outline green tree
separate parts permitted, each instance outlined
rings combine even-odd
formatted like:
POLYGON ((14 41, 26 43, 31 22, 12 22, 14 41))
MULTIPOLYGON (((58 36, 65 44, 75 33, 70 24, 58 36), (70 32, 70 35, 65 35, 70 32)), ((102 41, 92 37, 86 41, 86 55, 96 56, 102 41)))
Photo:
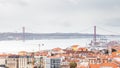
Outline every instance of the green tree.
POLYGON ((75 62, 70 62, 69 66, 70 64, 70 68, 76 68, 77 67, 77 63, 75 62))

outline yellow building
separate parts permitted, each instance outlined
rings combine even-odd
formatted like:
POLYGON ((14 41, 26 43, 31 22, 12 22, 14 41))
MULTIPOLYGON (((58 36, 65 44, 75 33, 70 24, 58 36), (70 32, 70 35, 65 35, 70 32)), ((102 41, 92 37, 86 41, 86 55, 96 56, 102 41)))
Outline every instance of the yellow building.
POLYGON ((73 49, 71 50, 77 51, 78 47, 78 45, 74 45, 70 47, 73 49))

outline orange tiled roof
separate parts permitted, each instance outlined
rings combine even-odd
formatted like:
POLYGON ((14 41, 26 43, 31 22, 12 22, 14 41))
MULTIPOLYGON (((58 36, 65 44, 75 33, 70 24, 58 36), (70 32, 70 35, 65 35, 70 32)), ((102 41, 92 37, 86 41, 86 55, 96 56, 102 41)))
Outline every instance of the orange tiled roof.
POLYGON ((62 49, 58 47, 59 48, 54 48, 51 50, 58 51, 62 50, 62 49))
POLYGON ((4 53, 5 54, 0 54, 0 57, 8 56, 8 55, 4 53))
POLYGON ((111 66, 112 68, 116 68, 117 66, 117 64, 113 63, 103 63, 99 66, 111 66))
POLYGON ((79 48, 76 50, 81 51, 86 51, 88 49, 86 48, 79 48))
POLYGON ((92 68, 100 68, 100 64, 90 64, 89 67, 92 68))
POLYGON ((22 56, 27 55, 27 52, 25 51, 21 51, 17 53, 19 54, 17 55, 24 55, 22 56))
POLYGON ((70 46, 73 47, 78 47, 78 45, 72 45, 74 46, 70 46))
POLYGON ((90 68, 97 68, 104 67, 108 67, 109 66, 113 68, 117 68, 117 64, 113 63, 109 63, 111 62, 107 63, 97 64, 89 64, 90 66, 90 68))
POLYGON ((17 52, 20 53, 28 53, 25 51, 19 51, 21 52, 17 52))

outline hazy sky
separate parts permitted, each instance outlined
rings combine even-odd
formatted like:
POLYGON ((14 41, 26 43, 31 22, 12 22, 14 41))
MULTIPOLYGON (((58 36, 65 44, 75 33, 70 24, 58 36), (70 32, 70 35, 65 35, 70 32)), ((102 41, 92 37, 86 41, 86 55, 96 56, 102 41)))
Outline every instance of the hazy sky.
POLYGON ((110 31, 113 32, 119 32, 120 27, 120 0, 0 0, 0 32, 21 32, 21 28, 24 26, 26 27, 26 31, 29 32, 45 33, 58 32, 66 32, 64 33, 72 32, 76 32, 80 33, 81 32, 85 33, 90 32, 92 33, 93 26, 95 25, 97 26, 105 29, 106 31, 101 30, 98 30, 98 33, 110 33, 110 31), (88 27, 88 31, 83 29, 87 29, 88 27))

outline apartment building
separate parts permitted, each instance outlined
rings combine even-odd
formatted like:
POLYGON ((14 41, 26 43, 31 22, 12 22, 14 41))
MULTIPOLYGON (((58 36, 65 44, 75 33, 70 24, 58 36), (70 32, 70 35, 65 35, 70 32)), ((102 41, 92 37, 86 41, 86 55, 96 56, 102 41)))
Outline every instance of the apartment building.
POLYGON ((18 64, 19 66, 18 61, 19 56, 15 55, 10 55, 12 56, 8 56, 8 58, 6 60, 6 66, 9 68, 18 68, 18 64))
POLYGON ((32 61, 33 63, 33 58, 30 56, 19 56, 18 61, 18 68, 32 68, 33 66, 32 61))
POLYGON ((61 66, 61 58, 46 58, 45 67, 46 68, 60 68, 61 66))
POLYGON ((34 64, 35 68, 45 68, 45 59, 48 57, 44 56, 34 56, 34 59, 35 63, 34 64))
POLYGON ((3 65, 4 65, 9 68, 32 68, 33 67, 32 60, 33 58, 30 56, 21 56, 15 55, 12 55, 8 56, 6 59, 2 60, 4 59, 0 59, 1 60, 3 61, 0 61, 1 62, 3 62, 2 66, 3 65))
POLYGON ((5 67, 6 63, 6 60, 7 56, 5 54, 1 54, 3 55, 0 55, 0 67, 4 67, 3 66, 5 67))

